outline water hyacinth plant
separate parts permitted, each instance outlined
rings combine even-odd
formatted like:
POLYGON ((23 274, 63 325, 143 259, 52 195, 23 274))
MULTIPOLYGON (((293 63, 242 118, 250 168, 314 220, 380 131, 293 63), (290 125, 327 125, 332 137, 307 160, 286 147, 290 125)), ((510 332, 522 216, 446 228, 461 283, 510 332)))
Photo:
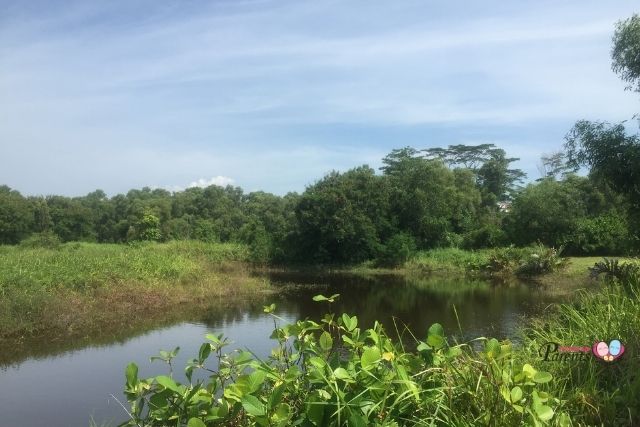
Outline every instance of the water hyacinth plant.
MULTIPOLYGON (((131 364, 127 367, 125 393, 130 405, 129 418, 122 426, 180 426, 197 427, 218 425, 233 426, 389 426, 412 425, 571 425, 567 414, 555 414, 554 409, 560 402, 549 394, 547 388, 553 376, 528 364, 519 364, 514 357, 510 343, 484 338, 465 344, 450 344, 440 323, 432 325, 423 339, 393 340, 378 321, 370 328, 362 329, 356 316, 327 314, 318 322, 307 319, 281 325, 273 304, 263 309, 274 317, 275 327, 271 337, 278 343, 265 361, 248 351, 238 350, 225 353, 229 340, 220 334, 210 334, 200 348, 198 356, 187 364, 185 371, 187 382, 182 384, 173 377, 172 360, 178 351, 164 352, 158 357, 168 364, 170 373, 140 380, 137 365, 131 364)), ((318 295, 313 300, 331 304, 339 295, 326 296, 318 295)))

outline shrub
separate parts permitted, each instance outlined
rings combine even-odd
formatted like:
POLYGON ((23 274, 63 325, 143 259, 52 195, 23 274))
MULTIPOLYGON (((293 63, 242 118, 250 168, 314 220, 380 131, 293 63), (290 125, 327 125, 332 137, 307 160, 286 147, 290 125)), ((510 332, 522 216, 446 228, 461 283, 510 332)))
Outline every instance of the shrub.
POLYGON ((591 218, 585 218, 577 221, 575 230, 567 240, 566 248, 573 253, 588 254, 619 254, 628 252, 631 246, 628 224, 625 217, 612 213, 591 218))
POLYGON ((48 232, 35 233, 20 242, 20 246, 26 248, 43 248, 54 249, 58 248, 62 244, 61 240, 55 233, 47 231, 48 232))
POLYGON ((414 239, 408 233, 399 233, 391 237, 382 248, 377 259, 377 264, 383 266, 390 267, 394 267, 402 265, 410 259, 415 254, 416 246, 414 239))
POLYGON ((596 262, 593 267, 589 268, 592 277, 604 276, 607 283, 621 288, 625 291, 627 295, 635 295, 640 288, 640 264, 629 262, 621 262, 617 259, 610 259, 604 258, 603 261, 596 262))
POLYGON ((506 240, 506 234, 500 226, 495 224, 487 224, 480 228, 471 231, 465 234, 463 239, 462 246, 463 248, 468 249, 491 248, 498 247, 504 244, 506 240))
MULTIPOLYGON (((229 341, 223 335, 209 334, 195 359, 189 361, 185 370, 188 383, 180 384, 169 374, 139 380, 137 366, 131 363, 126 369, 125 393, 131 406, 129 425, 186 425, 190 427, 214 425, 285 426, 291 425, 317 426, 479 425, 541 425, 553 419, 556 400, 545 391, 553 377, 548 373, 536 370, 532 365, 516 363, 509 341, 501 343, 494 339, 478 339, 481 349, 475 350, 469 345, 450 345, 440 324, 433 324, 424 340, 416 340, 412 351, 407 351, 404 344, 394 342, 377 321, 371 329, 361 329, 356 316, 327 314, 320 322, 306 320, 275 327, 271 337, 277 340, 277 346, 267 360, 257 360, 250 351, 237 350, 225 355, 229 341), (204 379, 193 379, 198 371, 204 379)), ((177 352, 163 352, 153 360, 160 360, 170 365, 177 352)), ((325 297, 319 294, 313 300, 333 302, 338 296, 325 297)), ((276 309, 273 304, 264 309, 270 313, 276 309)), ((569 423, 566 414, 557 417, 569 423)))
POLYGON ((522 248, 511 247, 495 249, 490 252, 487 262, 483 265, 479 266, 479 270, 491 274, 513 274, 525 276, 533 276, 552 272, 558 270, 566 265, 566 259, 560 256, 561 251, 540 245, 530 247, 522 248))

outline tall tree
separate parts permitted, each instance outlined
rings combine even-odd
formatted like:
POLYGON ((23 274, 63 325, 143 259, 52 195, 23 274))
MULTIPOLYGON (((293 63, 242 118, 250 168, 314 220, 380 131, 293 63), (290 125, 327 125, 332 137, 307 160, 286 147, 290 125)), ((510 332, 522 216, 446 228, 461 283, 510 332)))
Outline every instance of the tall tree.
POLYGON ((578 121, 566 137, 566 147, 570 162, 576 165, 584 165, 590 168, 590 172, 596 177, 610 183, 614 189, 628 195, 635 209, 640 209, 640 138, 638 134, 628 135, 623 123, 613 125, 605 122, 578 121))
POLYGON ((387 214, 388 196, 383 178, 376 175, 372 169, 366 166, 362 166, 343 173, 332 172, 313 185, 307 188, 300 198, 296 210, 298 241, 298 255, 308 261, 325 262, 357 262, 375 257, 379 249, 380 242, 388 232, 387 214))
POLYGON ((13 244, 18 242, 29 234, 34 221, 33 212, 31 205, 18 191, 13 190, 7 186, 3 185, 0 188, 0 244, 13 244))
MULTIPOLYGON (((399 230, 411 234, 420 248, 448 245, 447 236, 455 231, 455 218, 463 216, 455 214, 460 202, 456 185, 456 176, 440 159, 428 159, 418 156, 418 151, 407 147, 399 150, 394 150, 383 159, 383 171, 389 182, 391 198, 390 202, 391 216, 399 230)), ((458 183, 464 185, 464 177, 459 177, 458 183)))
POLYGON ((522 170, 514 168, 509 168, 510 164, 520 159, 517 158, 507 158, 504 150, 500 149, 496 149, 492 153, 490 158, 482 164, 477 173, 477 179, 486 205, 493 204, 511 199, 518 186, 524 179, 526 175, 522 170))
POLYGON ((615 33, 613 39, 613 48, 611 53, 612 59, 612 70, 619 75, 621 79, 628 84, 627 89, 640 92, 640 17, 637 13, 631 17, 617 23, 615 33))
POLYGON ((542 155, 538 169, 541 175, 541 179, 551 178, 552 179, 563 179, 569 174, 577 172, 578 168, 575 164, 570 164, 568 160, 568 155, 563 151, 557 151, 550 154, 546 154, 542 155))
POLYGON ((451 167, 463 167, 468 169, 477 170, 481 165, 495 157, 500 150, 493 144, 467 145, 460 144, 456 145, 450 145, 446 148, 438 148, 438 147, 422 150, 427 158, 438 159, 443 161, 451 167))

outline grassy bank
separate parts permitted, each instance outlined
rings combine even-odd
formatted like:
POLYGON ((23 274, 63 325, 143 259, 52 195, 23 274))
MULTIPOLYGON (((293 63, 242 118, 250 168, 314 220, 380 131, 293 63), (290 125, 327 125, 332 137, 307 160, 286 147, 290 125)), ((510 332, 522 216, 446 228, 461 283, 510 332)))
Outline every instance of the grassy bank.
POLYGON ((14 339, 49 332, 53 337, 82 335, 109 325, 129 325, 142 315, 173 311, 188 303, 190 308, 210 304, 212 298, 229 298, 262 289, 266 285, 248 276, 247 268, 248 250, 245 246, 233 244, 212 244, 185 241, 160 244, 121 245, 78 243, 68 243, 54 249, 11 246, 0 246, 0 340, 14 339))
MULTIPOLYGON (((545 366, 554 376, 553 388, 558 399, 559 408, 571 414, 575 425, 638 425, 640 420, 640 266, 636 261, 626 261, 617 265, 601 265, 601 275, 605 278, 597 283, 602 289, 597 292, 581 292, 573 304, 562 304, 552 307, 546 315, 535 320, 523 330, 524 349, 521 357, 525 360, 539 359, 547 352, 541 349, 545 343, 557 343, 564 346, 589 346, 598 341, 609 342, 614 339, 620 340, 625 348, 623 355, 616 363, 601 362, 592 357, 577 361, 548 361, 545 366)), ((592 260, 582 259, 582 265, 592 260)), ((579 262, 574 267, 579 268, 579 262)))

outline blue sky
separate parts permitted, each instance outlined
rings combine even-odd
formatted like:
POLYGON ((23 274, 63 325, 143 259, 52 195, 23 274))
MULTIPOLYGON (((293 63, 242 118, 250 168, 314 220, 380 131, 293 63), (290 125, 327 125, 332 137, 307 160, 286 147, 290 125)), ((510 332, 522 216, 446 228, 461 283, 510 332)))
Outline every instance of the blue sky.
POLYGON ((609 55, 614 23, 640 10, 636 1, 340 1, 232 0, 206 1, 0 1, 0 182, 27 194, 83 195, 99 187, 111 195, 144 186, 178 189, 213 182, 278 193, 300 191, 332 169, 345 170, 363 163, 378 168, 382 157, 392 149, 409 145, 419 148, 457 144, 494 143, 521 160, 518 165, 535 180, 540 155, 558 150, 567 131, 577 119, 626 120, 638 111, 638 94, 623 90, 625 85, 611 72, 609 55))

